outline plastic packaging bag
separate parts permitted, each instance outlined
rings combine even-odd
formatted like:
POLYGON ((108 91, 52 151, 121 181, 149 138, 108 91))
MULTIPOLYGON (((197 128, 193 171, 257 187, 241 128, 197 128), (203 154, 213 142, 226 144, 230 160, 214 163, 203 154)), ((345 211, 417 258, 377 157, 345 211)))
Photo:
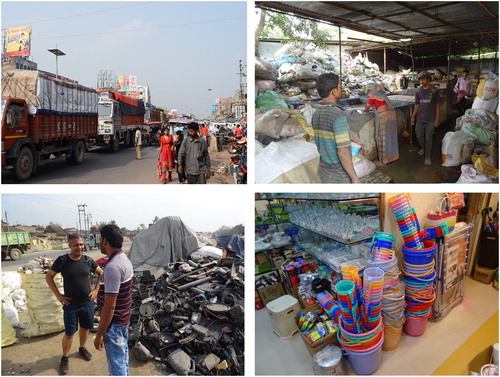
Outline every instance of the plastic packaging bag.
POLYGON ((273 91, 268 90, 259 95, 256 99, 256 108, 258 109, 262 107, 266 108, 267 110, 271 110, 276 107, 288 108, 288 106, 278 93, 273 91))
POLYGON ((473 166, 472 164, 461 165, 461 170, 462 172, 457 182, 455 183, 494 183, 495 181, 494 177, 484 174, 479 173, 473 166))
POLYGON ((354 159, 354 170, 355 170, 358 177, 358 178, 362 178, 370 174, 376 169, 376 165, 365 157, 363 156, 359 156, 354 159))

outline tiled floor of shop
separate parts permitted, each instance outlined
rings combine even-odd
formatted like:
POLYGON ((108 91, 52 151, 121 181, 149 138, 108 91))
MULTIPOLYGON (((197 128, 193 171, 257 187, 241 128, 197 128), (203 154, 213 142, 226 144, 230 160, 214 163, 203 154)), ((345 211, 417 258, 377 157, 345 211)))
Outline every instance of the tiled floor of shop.
MULTIPOLYGON (((419 337, 412 337, 403 333, 399 347, 394 351, 382 352, 382 363, 375 375, 467 375, 467 362, 481 350, 498 341, 498 290, 466 277, 464 301, 437 323, 429 322, 425 333, 419 337)), ((299 334, 283 340, 273 333, 267 310, 263 309, 255 313, 256 375, 313 375, 312 360, 299 334)))

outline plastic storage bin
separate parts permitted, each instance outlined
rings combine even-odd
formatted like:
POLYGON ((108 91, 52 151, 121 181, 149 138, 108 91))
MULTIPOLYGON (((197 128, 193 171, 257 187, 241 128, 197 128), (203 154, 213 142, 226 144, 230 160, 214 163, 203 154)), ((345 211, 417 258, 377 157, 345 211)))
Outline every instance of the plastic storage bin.
POLYGON ((284 295, 267 303, 266 307, 272 324, 273 332, 281 338, 284 339, 288 338, 294 335, 299 331, 296 323, 296 319, 302 309, 297 299, 290 295, 284 295))

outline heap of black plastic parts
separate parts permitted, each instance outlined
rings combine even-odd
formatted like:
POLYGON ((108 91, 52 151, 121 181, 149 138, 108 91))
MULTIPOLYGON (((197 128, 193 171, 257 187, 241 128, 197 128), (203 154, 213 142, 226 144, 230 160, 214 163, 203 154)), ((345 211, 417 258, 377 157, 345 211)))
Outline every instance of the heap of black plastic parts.
POLYGON ((244 375, 244 271, 243 260, 230 258, 215 260, 205 259, 172 264, 165 268, 140 272, 135 275, 131 325, 129 329, 129 344, 132 354, 140 361, 157 360, 170 373, 181 375, 244 375))

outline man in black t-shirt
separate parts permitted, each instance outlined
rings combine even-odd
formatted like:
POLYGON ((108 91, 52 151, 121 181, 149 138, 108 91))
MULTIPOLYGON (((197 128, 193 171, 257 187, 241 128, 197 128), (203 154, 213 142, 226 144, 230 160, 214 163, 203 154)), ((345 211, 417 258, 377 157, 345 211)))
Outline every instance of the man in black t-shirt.
POLYGON ((89 334, 89 330, 93 328, 94 318, 94 301, 98 292, 102 270, 93 259, 83 254, 84 248, 84 242, 82 236, 77 233, 67 235, 70 253, 62 255, 57 258, 46 276, 46 281, 53 293, 63 306, 64 316, 65 333, 62 340, 63 357, 61 358, 60 369, 61 374, 67 374, 69 370, 68 361, 74 333, 79 332, 80 347, 79 352, 87 361, 91 360, 92 356, 85 346, 89 334), (63 280, 64 294, 60 293, 54 281, 54 276, 59 272, 63 275, 63 280), (90 285, 90 272, 94 272, 99 276, 96 286, 93 290, 90 285), (80 329, 78 330, 78 324, 80 324, 80 329))

